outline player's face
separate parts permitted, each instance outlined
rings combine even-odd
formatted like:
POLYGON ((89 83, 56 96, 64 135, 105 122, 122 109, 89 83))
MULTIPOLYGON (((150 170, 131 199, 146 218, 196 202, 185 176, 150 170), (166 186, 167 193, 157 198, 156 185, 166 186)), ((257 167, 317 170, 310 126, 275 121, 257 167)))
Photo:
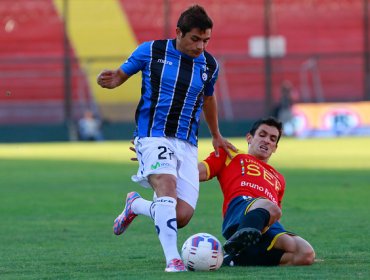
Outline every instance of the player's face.
POLYGON ((195 58, 201 55, 206 48, 210 39, 211 35, 211 29, 207 29, 204 31, 202 31, 198 28, 194 28, 185 34, 183 38, 183 34, 178 27, 176 30, 177 37, 176 35, 176 48, 181 52, 191 57, 195 58))
POLYGON ((263 123, 256 131, 254 137, 250 134, 247 135, 247 139, 249 146, 248 153, 254 156, 263 161, 267 162, 273 152, 275 152, 277 148, 277 143, 279 135, 278 129, 272 126, 269 126, 263 123))

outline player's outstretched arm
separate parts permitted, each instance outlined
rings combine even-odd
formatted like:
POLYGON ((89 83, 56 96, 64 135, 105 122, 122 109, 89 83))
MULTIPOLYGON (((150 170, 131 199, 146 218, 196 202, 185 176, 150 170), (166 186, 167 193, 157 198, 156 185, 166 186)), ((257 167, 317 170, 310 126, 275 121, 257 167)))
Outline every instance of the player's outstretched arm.
POLYGON ((216 98, 213 94, 213 96, 204 96, 204 103, 203 108, 204 116, 212 136, 212 142, 215 152, 216 157, 220 156, 219 155, 219 148, 223 148, 226 152, 231 159, 233 157, 229 150, 230 149, 235 152, 237 152, 237 148, 224 138, 222 136, 220 133, 218 123, 218 115, 216 98))
POLYGON ((115 70, 103 70, 97 77, 97 83, 103 88, 105 88, 112 89, 117 87, 124 83, 130 77, 119 68, 115 70))

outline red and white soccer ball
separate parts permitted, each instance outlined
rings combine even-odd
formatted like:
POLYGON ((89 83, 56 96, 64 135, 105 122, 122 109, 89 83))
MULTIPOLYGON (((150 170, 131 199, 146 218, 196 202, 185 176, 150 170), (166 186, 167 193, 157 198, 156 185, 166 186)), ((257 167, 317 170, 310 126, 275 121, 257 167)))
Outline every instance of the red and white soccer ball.
POLYGON ((186 267, 190 271, 211 271, 219 269, 222 264, 223 260, 223 251, 222 246, 218 239, 212 235, 207 233, 198 233, 189 237, 184 243, 181 250, 182 256, 183 261, 186 267))

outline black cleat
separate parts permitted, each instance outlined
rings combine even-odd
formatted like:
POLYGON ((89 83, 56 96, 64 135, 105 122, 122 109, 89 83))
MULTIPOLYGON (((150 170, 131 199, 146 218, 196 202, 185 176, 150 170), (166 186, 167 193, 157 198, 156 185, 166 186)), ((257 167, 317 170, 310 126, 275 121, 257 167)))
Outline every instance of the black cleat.
POLYGON ((233 256, 234 258, 234 256, 229 254, 225 254, 224 257, 223 261, 222 266, 234 266, 233 256))
POLYGON ((258 229, 252 228, 243 228, 234 233, 225 243, 224 246, 225 253, 234 256, 239 254, 247 247, 257 244, 261 239, 261 233, 258 229))

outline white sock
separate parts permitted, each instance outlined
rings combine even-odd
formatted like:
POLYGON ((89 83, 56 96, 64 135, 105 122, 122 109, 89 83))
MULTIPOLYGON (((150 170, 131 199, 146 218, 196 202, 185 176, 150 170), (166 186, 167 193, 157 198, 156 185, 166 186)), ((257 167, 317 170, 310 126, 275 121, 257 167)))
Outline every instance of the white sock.
POLYGON ((154 218, 155 225, 158 235, 160 241, 166 258, 166 265, 174 258, 181 259, 177 247, 177 231, 176 208, 177 200, 168 196, 166 197, 160 197, 156 199, 155 206, 155 220, 154 218))
POLYGON ((137 215, 143 215, 152 218, 154 221, 155 211, 154 213, 155 203, 151 201, 149 201, 147 200, 140 197, 140 198, 135 199, 132 203, 131 208, 133 212, 137 215))

